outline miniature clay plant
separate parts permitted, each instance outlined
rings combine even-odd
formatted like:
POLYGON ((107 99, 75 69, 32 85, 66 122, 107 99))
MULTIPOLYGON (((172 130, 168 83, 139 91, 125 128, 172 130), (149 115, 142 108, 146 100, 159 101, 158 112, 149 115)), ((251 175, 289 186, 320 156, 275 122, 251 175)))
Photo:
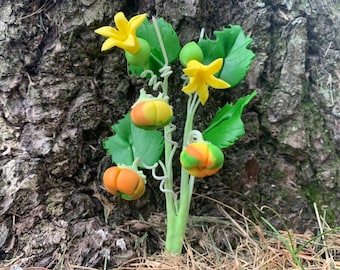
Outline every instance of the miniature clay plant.
POLYGON ((95 30, 96 33, 107 38, 102 45, 102 52, 117 46, 124 50, 128 65, 128 70, 131 76, 138 76, 147 80, 151 93, 147 93, 143 87, 140 91, 140 96, 131 109, 118 123, 112 126, 114 135, 104 140, 103 145, 115 165, 104 171, 103 184, 107 191, 126 200, 136 200, 142 196, 146 188, 146 178, 142 170, 150 170, 153 179, 160 182, 160 190, 165 194, 167 218, 166 251, 172 254, 181 254, 194 185, 196 177, 208 177, 217 173, 223 167, 224 157, 222 149, 233 145, 245 132, 241 116, 244 108, 256 94, 256 91, 240 99, 234 104, 226 104, 216 112, 215 116, 205 130, 201 132, 193 129, 195 114, 199 106, 209 106, 209 88, 224 89, 236 86, 245 76, 255 56, 253 52, 247 48, 253 40, 244 34, 240 26, 234 25, 214 33, 216 39, 204 38, 202 33, 198 42, 189 42, 181 48, 178 37, 172 26, 162 18, 148 20, 146 14, 136 15, 129 20, 120 12, 114 16, 115 27, 105 26, 95 30), (174 113, 168 95, 168 81, 173 72, 169 64, 179 60, 183 67, 184 86, 180 89, 172 89, 174 95, 181 95, 181 91, 187 95, 187 110, 181 147, 172 137, 176 126, 172 124, 174 113), (181 165, 179 194, 175 193, 174 182, 173 160, 177 149, 181 148, 180 160, 181 165))

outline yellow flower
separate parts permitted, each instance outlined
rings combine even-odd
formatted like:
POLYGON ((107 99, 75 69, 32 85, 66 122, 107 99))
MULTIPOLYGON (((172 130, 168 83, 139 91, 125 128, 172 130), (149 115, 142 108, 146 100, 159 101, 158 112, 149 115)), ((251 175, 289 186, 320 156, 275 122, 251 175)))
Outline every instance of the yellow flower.
POLYGON ((112 48, 116 46, 132 54, 136 54, 139 51, 140 47, 139 43, 137 39, 136 32, 137 28, 142 24, 146 17, 146 14, 141 14, 133 17, 128 21, 125 16, 123 12, 118 12, 114 17, 115 24, 117 29, 110 26, 104 26, 97 29, 94 32, 98 34, 108 38, 102 45, 101 51, 104 51, 112 48))
POLYGON ((203 106, 206 102, 209 95, 208 87, 209 85, 214 88, 220 89, 229 88, 230 86, 229 84, 221 79, 216 78, 214 75, 216 73, 220 70, 223 64, 223 59, 219 58, 214 61, 208 65, 204 65, 196 60, 191 60, 187 63, 187 67, 183 70, 185 74, 189 77, 189 84, 182 88, 182 91, 187 92, 185 93, 191 94, 197 92, 200 101, 203 106))

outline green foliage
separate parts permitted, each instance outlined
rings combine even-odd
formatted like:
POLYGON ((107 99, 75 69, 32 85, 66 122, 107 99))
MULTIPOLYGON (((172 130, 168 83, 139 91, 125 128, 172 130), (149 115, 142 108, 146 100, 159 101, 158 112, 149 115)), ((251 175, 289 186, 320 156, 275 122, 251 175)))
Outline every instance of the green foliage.
POLYGON ((245 76, 255 56, 253 52, 246 47, 252 43, 252 39, 246 36, 239 25, 231 25, 230 28, 224 28, 223 31, 214 31, 214 35, 216 36, 216 40, 207 39, 203 39, 198 42, 198 44, 201 48, 204 56, 203 63, 206 65, 219 58, 223 58, 224 62, 221 71, 216 76, 230 84, 233 87, 237 85, 245 76))
POLYGON ((203 138, 207 141, 209 141, 217 146, 221 148, 225 148, 229 146, 234 144, 237 139, 245 134, 244 125, 241 118, 242 113, 244 108, 257 93, 256 94, 256 90, 249 95, 238 100, 235 105, 229 104, 227 103, 223 108, 218 111, 207 129, 203 133, 203 138))
POLYGON ((164 146, 164 142, 162 132, 155 130, 147 130, 136 127, 131 121, 129 114, 126 114, 118 123, 112 126, 112 130, 116 133, 103 142, 104 149, 106 149, 108 154, 112 156, 112 163, 119 164, 131 165, 136 158, 140 158, 146 165, 151 166, 159 160, 162 154, 164 146))
MULTIPOLYGON (((146 19, 141 26, 137 29, 136 33, 138 37, 144 39, 149 42, 151 49, 151 55, 149 63, 147 68, 155 73, 155 74, 159 74, 159 69, 163 67, 165 63, 160 44, 153 24, 148 22, 146 19)), ((164 45, 168 59, 169 64, 176 60, 178 56, 180 49, 180 45, 178 37, 171 24, 167 23, 163 18, 158 18, 157 22, 164 45)), ((144 68, 132 65, 129 65, 129 72, 134 73, 140 75, 144 68)))

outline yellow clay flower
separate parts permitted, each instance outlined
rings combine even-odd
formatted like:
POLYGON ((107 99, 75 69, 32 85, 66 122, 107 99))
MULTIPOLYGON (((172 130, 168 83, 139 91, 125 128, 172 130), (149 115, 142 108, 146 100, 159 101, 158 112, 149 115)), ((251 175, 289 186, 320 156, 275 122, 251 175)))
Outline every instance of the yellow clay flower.
POLYGON ((182 88, 182 91, 187 92, 185 93, 191 94, 197 92, 200 101, 203 106, 206 102, 209 95, 208 87, 209 85, 214 88, 220 89, 229 88, 230 86, 229 84, 221 79, 216 78, 214 75, 216 73, 220 70, 223 64, 222 57, 214 61, 208 65, 204 65, 196 60, 191 60, 187 63, 187 67, 183 70, 185 74, 189 77, 189 84, 182 88))
POLYGON ((116 46, 132 54, 136 54, 139 51, 140 47, 139 43, 137 39, 136 32, 137 28, 142 24, 146 17, 146 14, 142 14, 134 16, 128 21, 125 16, 123 12, 118 12, 114 17, 115 24, 117 29, 110 26, 104 26, 97 29, 94 32, 98 34, 108 38, 102 45, 101 51, 104 51, 112 48, 116 46))

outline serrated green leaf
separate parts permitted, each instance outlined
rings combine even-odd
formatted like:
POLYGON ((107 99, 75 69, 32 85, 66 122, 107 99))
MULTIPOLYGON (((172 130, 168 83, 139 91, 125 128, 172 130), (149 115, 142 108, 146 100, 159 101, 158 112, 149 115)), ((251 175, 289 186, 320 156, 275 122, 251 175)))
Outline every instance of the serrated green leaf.
POLYGON ((131 165, 138 156, 141 159, 143 163, 150 166, 157 162, 160 158, 162 154, 164 146, 164 142, 162 132, 155 130, 146 130, 136 127, 132 122, 128 113, 118 123, 112 126, 112 130, 115 131, 115 135, 111 136, 103 142, 103 147, 111 157, 113 163, 120 164, 131 165))
MULTIPOLYGON (((163 67, 165 63, 164 58, 162 52, 153 23, 149 23, 146 19, 141 26, 137 29, 136 33, 139 38, 143 38, 149 42, 151 50, 151 55, 150 60, 148 65, 148 69, 152 70, 155 74, 159 74, 159 69, 163 67)), ((157 19, 157 24, 159 28, 165 48, 168 59, 169 64, 176 60, 178 56, 180 49, 180 45, 178 37, 171 24, 167 22, 162 18, 157 19)), ((143 70, 142 68, 131 65, 129 65, 129 70, 131 73, 135 73, 139 75, 143 70)))
POLYGON ((241 118, 242 113, 244 108, 257 93, 255 91, 247 96, 239 99, 235 104, 226 104, 223 108, 218 111, 207 129, 203 133, 203 139, 212 143, 221 148, 225 148, 231 145, 233 145, 238 138, 244 135, 244 125, 241 118))
POLYGON ((105 150, 106 150, 108 155, 111 155, 112 162, 116 164, 123 164, 130 165, 133 163, 134 159, 132 148, 131 149, 130 145, 124 138, 117 135, 115 135, 110 137, 103 142, 103 146, 105 150))
POLYGON ((255 56, 253 52, 246 48, 252 43, 252 39, 246 36, 239 25, 231 25, 230 28, 225 28, 221 31, 214 31, 215 40, 207 39, 203 39, 198 42, 198 44, 201 48, 204 56, 203 63, 206 65, 219 58, 223 58, 224 62, 222 68, 219 73, 215 75, 217 77, 229 83, 233 87, 237 85, 245 76, 255 56))

